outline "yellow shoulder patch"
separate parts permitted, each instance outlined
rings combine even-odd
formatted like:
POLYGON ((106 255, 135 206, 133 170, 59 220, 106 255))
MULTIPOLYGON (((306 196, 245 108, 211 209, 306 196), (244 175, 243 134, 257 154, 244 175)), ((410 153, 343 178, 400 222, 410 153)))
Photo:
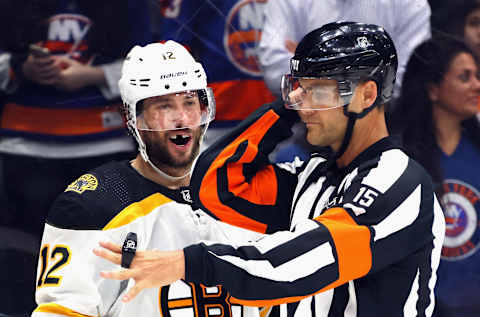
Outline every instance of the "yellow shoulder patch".
POLYGON ((65 192, 70 191, 76 192, 80 194, 82 194, 84 191, 89 190, 93 191, 97 188, 98 184, 98 180, 97 179, 94 175, 90 174, 87 174, 83 175, 73 182, 66 188, 65 192))

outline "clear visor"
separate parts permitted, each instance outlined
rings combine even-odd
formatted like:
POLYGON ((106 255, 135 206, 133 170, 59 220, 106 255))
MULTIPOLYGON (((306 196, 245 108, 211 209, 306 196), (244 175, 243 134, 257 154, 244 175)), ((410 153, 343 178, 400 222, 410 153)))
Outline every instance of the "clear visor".
POLYGON ((159 131, 176 130, 190 128, 195 128, 206 124, 213 120, 215 116, 215 100, 211 88, 197 90, 185 91, 144 99, 137 109, 136 118, 137 126, 139 130, 148 131, 159 131))
POLYGON ((335 79, 327 77, 321 78, 295 77, 289 74, 282 76, 281 86, 282 96, 286 108, 296 110, 327 110, 343 106, 349 103, 356 85, 351 81, 345 80, 339 81, 335 79))

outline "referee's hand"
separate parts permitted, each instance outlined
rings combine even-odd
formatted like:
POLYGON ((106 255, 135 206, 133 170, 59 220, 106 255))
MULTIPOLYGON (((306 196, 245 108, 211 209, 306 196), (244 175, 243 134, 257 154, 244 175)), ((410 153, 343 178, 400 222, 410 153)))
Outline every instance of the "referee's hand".
MULTIPOLYGON (((123 296, 122 301, 126 302, 130 301, 137 296, 140 291, 146 288, 159 287, 172 284, 174 282, 185 277, 185 262, 183 250, 171 251, 165 251, 151 250, 149 251, 136 251, 134 258, 129 269, 122 268, 116 271, 103 271, 99 274, 104 278, 118 280, 134 279, 135 285, 123 296)), ((122 259, 122 246, 109 242, 100 242, 100 248, 94 248, 93 253, 98 256, 118 265, 121 265, 122 259)))

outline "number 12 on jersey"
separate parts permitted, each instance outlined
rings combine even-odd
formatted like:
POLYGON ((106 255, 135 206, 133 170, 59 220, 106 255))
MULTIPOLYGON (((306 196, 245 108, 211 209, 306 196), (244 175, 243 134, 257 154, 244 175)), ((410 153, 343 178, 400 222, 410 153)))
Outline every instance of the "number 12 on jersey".
POLYGON ((68 264, 70 260, 71 253, 69 249, 66 245, 56 245, 51 248, 48 244, 41 247, 40 256, 41 270, 38 279, 37 283, 37 287, 48 286, 57 286, 60 284, 62 277, 60 276, 54 276, 53 274, 62 267, 68 264))

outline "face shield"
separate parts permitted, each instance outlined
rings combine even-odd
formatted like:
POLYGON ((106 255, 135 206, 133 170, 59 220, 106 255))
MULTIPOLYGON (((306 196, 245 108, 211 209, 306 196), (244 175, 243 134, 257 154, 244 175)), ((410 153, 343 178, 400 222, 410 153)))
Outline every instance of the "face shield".
POLYGON ((308 77, 297 77, 287 74, 282 77, 281 85, 282 97, 285 103, 286 108, 294 110, 327 110, 341 107, 350 103, 354 91, 357 85, 356 81, 345 79, 339 80, 329 77, 316 78, 308 77))
POLYGON ((137 129, 143 131, 168 131, 184 129, 192 129, 197 127, 206 125, 214 119, 215 115, 215 101, 212 90, 209 88, 197 90, 188 90, 170 94, 148 98, 144 100, 137 108, 136 115, 137 129))

